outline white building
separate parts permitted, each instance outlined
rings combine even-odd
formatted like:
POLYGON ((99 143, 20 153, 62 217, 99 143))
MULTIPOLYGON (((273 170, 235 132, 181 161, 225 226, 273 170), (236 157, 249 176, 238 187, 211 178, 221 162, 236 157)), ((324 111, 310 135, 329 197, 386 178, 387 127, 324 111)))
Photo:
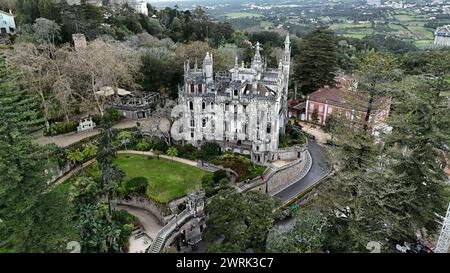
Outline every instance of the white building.
POLYGON ((450 25, 445 25, 441 27, 439 27, 437 28, 434 34, 435 38, 434 41, 434 45, 439 46, 450 46, 450 25))
POLYGON ((6 12, 0 10, 0 34, 14 34, 16 31, 16 26, 13 14, 6 12))
POLYGON ((184 85, 179 91, 179 118, 172 127, 172 138, 198 146, 207 141, 213 141, 221 144, 223 149, 245 154, 251 154, 252 160, 262 163, 266 163, 273 160, 282 159, 286 160, 298 158, 301 154, 290 150, 290 154, 278 149, 279 137, 284 131, 287 120, 287 101, 290 65, 290 43, 289 35, 286 39, 284 55, 276 69, 268 69, 260 53, 260 44, 256 43, 256 51, 250 67, 246 67, 243 62, 240 66, 236 57, 234 68, 229 71, 213 74, 213 58, 212 54, 207 53, 201 69, 196 64, 192 67, 188 60, 185 64, 184 71, 184 85))

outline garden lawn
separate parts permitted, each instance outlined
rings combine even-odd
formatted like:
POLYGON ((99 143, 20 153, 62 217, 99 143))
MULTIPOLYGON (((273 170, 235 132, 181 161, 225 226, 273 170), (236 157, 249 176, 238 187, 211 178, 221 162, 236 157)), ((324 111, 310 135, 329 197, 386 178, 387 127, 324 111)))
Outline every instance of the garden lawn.
POLYGON ((195 167, 170 160, 161 158, 158 160, 154 157, 135 155, 120 154, 113 162, 125 173, 124 181, 128 181, 137 177, 144 177, 148 180, 148 184, 146 192, 150 198, 161 203, 166 203, 176 198, 181 197, 194 190, 197 185, 201 187, 201 179, 207 172, 195 167))

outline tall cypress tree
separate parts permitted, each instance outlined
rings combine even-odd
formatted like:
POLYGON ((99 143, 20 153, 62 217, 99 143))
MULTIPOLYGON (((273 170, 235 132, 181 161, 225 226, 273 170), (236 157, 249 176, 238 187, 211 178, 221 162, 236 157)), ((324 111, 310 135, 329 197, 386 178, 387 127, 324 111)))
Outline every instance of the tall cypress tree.
POLYGON ((295 60, 293 80, 298 83, 303 94, 308 94, 326 85, 334 86, 335 82, 334 79, 336 74, 338 61, 335 40, 334 32, 326 28, 318 28, 305 36, 300 43, 299 48, 299 54, 295 60))

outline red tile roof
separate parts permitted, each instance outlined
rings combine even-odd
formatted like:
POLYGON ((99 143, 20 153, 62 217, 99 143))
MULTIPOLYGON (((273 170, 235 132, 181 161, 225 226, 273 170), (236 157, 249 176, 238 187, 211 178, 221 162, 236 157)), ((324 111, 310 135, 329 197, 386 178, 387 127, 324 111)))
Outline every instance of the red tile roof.
MULTIPOLYGON (((310 94, 308 97, 310 101, 321 103, 325 103, 339 107, 345 108, 349 108, 361 111, 366 111, 368 99, 362 93, 350 92, 334 87, 330 88, 326 87, 318 90, 310 94)), ((375 100, 374 106, 374 110, 380 109, 381 107, 385 107, 386 97, 380 97, 375 100)))

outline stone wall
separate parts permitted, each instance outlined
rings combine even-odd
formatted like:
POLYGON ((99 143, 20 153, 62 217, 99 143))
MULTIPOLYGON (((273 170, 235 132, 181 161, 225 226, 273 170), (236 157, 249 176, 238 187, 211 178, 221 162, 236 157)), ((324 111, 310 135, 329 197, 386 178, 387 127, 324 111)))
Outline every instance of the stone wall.
POLYGON ((164 217, 164 213, 166 209, 166 207, 165 206, 145 197, 132 197, 129 199, 115 199, 111 201, 112 208, 115 209, 118 205, 134 207, 146 210, 156 217, 163 225, 167 224, 166 218, 164 217))
POLYGON ((272 166, 269 168, 267 173, 265 173, 265 182, 261 179, 257 179, 246 185, 239 186, 243 191, 252 190, 257 191, 264 192, 268 191, 268 194, 272 196, 289 186, 296 182, 306 175, 310 170, 312 161, 309 153, 305 151, 301 153, 300 158, 280 168, 276 168, 272 166))

